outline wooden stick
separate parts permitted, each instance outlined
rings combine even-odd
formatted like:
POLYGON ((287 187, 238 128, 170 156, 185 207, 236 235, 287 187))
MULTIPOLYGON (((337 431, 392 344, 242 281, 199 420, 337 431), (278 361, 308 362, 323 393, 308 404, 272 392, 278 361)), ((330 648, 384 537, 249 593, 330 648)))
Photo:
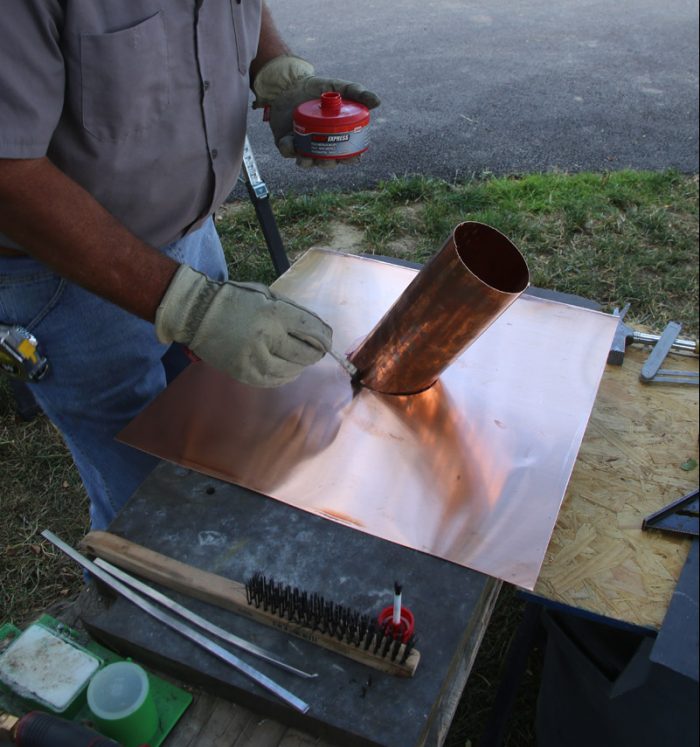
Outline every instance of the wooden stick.
POLYGON ((373 653, 373 643, 366 652, 362 644, 358 647, 329 635, 278 616, 248 603, 244 584, 194 567, 107 532, 94 531, 87 534, 80 545, 85 552, 104 559, 128 571, 158 583, 166 587, 242 615, 340 654, 374 668, 396 676, 410 677, 414 675, 420 659, 420 652, 412 648, 405 662, 401 662, 406 644, 402 644, 394 660, 373 653))

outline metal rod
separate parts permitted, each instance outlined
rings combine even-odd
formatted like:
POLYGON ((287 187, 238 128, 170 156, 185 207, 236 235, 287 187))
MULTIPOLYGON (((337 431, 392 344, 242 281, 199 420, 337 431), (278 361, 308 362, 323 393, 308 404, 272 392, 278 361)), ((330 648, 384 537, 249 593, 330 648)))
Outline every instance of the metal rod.
POLYGON ((97 558, 94 563, 128 586, 148 597, 203 630, 239 648, 295 675, 309 679, 317 677, 317 673, 308 673, 289 665, 273 656, 270 652, 218 626, 214 623, 206 619, 162 593, 156 590, 105 560, 97 558))
POLYGON ((357 367, 350 362, 347 357, 335 349, 331 349, 329 353, 346 371, 350 376, 352 380, 357 376, 358 372, 357 367))
MULTIPOLYGON (((625 345, 632 343, 636 343, 646 345, 653 345, 659 340, 662 335, 635 330, 626 326, 628 336, 625 339, 625 345)), ((700 341, 690 339, 676 338, 671 345, 671 349, 697 354, 700 352, 700 341)), ((618 317, 622 321, 631 307, 629 302, 621 310, 616 307, 613 311, 613 315, 618 317)))
POLYGON ((443 246, 423 268, 394 304, 349 358, 358 369, 358 380, 363 386, 387 394, 413 394, 429 388, 444 370, 506 310, 529 285, 529 272, 526 262, 514 244, 496 229, 478 222, 465 222, 458 225, 443 246))
POLYGON ((45 530, 40 534, 52 543, 72 559, 108 586, 119 593, 136 606, 179 634, 197 644, 288 704, 295 709, 303 713, 307 712, 311 706, 213 641, 169 615, 145 599, 79 553, 49 530, 45 530))
MULTIPOLYGON (((671 349, 679 351, 685 351, 691 353, 698 354, 700 342, 691 339, 681 338, 676 338, 671 345, 671 349)), ((647 345, 654 344, 659 340, 660 335, 633 330, 633 335, 632 342, 647 345)))

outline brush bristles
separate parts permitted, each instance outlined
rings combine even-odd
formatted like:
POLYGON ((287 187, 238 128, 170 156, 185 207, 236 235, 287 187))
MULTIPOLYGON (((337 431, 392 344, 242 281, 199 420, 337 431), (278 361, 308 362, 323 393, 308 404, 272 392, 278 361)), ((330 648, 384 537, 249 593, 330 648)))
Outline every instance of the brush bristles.
POLYGON ((380 657, 405 663, 414 645, 414 639, 409 640, 403 647, 400 639, 394 637, 389 625, 381 628, 373 618, 334 602, 314 593, 310 594, 297 588, 266 578, 262 573, 256 573, 245 584, 247 604, 293 623, 298 624, 352 646, 368 651, 380 657))

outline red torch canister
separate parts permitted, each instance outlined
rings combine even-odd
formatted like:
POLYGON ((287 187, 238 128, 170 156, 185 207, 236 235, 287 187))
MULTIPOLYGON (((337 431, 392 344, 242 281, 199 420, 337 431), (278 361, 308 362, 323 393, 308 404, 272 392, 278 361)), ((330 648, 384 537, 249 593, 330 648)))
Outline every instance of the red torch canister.
POLYGON ((341 94, 337 92, 326 92, 318 99, 304 102, 297 107, 294 114, 294 146, 298 155, 315 159, 346 159, 354 157, 366 151, 368 147, 368 127, 370 119, 368 107, 356 102, 342 99, 341 94))

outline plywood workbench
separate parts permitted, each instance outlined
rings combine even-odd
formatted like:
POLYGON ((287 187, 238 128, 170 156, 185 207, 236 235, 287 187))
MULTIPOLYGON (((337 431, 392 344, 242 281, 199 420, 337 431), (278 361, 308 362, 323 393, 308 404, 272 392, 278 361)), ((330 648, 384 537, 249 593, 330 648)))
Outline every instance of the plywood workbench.
MULTIPOLYGON (((644 518, 698 487, 698 467, 687 468, 698 461, 698 387, 680 385, 640 384, 639 373, 650 349, 636 346, 628 347, 622 367, 607 365, 585 436, 534 593, 550 601, 637 626, 659 630, 690 546, 689 540, 657 532, 640 530, 644 518)), ((663 366, 667 368, 698 370, 698 357, 670 355, 663 366)))

